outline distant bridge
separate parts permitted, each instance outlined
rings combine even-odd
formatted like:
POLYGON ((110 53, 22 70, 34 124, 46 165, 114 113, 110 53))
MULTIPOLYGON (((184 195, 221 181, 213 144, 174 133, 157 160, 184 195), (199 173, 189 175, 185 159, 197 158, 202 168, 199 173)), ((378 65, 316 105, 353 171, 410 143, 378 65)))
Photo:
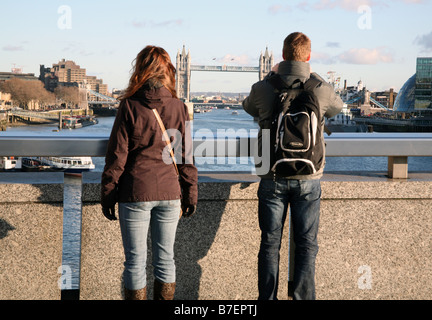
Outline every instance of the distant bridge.
POLYGON ((63 116, 68 116, 72 110, 75 114, 79 114, 87 112, 86 111, 86 109, 58 109, 60 110, 44 111, 40 111, 18 110, 9 110, 7 114, 9 115, 7 116, 13 116, 22 118, 33 119, 41 119, 55 121, 59 121, 61 112, 63 118, 63 116))
POLYGON ((355 97, 345 102, 347 105, 350 104, 351 104, 358 101, 364 97, 362 96, 358 96, 356 97, 355 97))
POLYGON ((10 117, 10 115, 19 117, 24 118, 33 118, 51 120, 58 120, 59 118, 59 111, 61 110, 42 112, 23 110, 10 110, 8 113, 10 117))
POLYGON ((211 71, 224 72, 222 71, 231 72, 258 72, 260 71, 260 67, 240 66, 228 66, 224 65, 220 66, 202 65, 191 65, 190 70, 193 71, 211 71))
POLYGON ((86 89, 87 91, 87 101, 89 105, 114 105, 119 104, 119 101, 115 98, 105 95, 102 94, 90 89, 86 89), (89 99, 90 95, 93 95, 99 98, 101 100, 94 101, 89 99))
POLYGON ((391 111, 392 111, 392 110, 382 104, 374 99, 370 97, 369 100, 370 98, 370 102, 374 103, 377 106, 386 110, 391 111))
POLYGON ((367 99, 364 93, 363 94, 355 97, 345 102, 348 105, 358 101, 362 99, 365 99, 365 104, 368 104, 369 101, 378 107, 389 111, 393 111, 381 103, 377 101, 368 95, 367 99))
POLYGON ((227 107, 235 109, 240 109, 242 108, 242 104, 235 103, 231 103, 225 102, 227 103, 222 103, 216 102, 218 103, 208 102, 193 102, 193 106, 196 107, 210 107, 225 108, 227 107))

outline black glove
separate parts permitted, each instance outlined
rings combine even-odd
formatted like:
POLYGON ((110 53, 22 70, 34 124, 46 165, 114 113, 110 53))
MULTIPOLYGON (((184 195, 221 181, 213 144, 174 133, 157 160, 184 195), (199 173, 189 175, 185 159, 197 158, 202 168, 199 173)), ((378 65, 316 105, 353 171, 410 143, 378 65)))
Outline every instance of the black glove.
POLYGON ((104 215, 107 219, 112 221, 117 219, 115 215, 115 206, 111 206, 113 207, 102 207, 102 211, 104 215))
POLYGON ((187 217, 191 217, 196 211, 196 205, 188 204, 190 205, 182 204, 182 212, 183 212, 182 216, 187 217))

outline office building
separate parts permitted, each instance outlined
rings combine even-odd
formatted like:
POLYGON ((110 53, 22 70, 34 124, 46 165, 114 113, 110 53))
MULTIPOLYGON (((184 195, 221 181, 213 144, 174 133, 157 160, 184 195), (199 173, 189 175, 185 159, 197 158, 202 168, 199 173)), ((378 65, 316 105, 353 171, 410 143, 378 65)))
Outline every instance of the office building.
POLYGON ((407 80, 397 95, 394 106, 394 111, 403 112, 428 111, 432 111, 432 57, 423 57, 417 58, 416 69, 416 73, 407 80))
POLYGON ((417 58, 416 72, 415 91, 415 108, 420 110, 425 109, 432 109, 432 57, 423 57, 421 58, 417 58))
POLYGON ((39 79, 44 83, 47 90, 53 91, 58 85, 67 86, 76 86, 89 89, 104 95, 108 95, 108 88, 107 84, 103 84, 103 80, 99 79, 94 76, 88 76, 86 73, 86 69, 82 68, 73 61, 63 59, 56 64, 53 64, 51 68, 47 68, 43 65, 40 66, 40 74, 39 79))

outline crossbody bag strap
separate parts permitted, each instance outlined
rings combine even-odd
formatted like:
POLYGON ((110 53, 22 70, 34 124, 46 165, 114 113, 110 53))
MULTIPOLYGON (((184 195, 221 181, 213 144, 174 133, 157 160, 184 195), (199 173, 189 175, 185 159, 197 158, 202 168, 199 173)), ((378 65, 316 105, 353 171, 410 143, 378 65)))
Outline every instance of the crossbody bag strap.
POLYGON ((175 168, 177 174, 179 177, 179 172, 177 167, 173 151, 173 148, 172 150, 170 139, 167 133, 164 125, 157 110, 156 109, 152 109, 155 116, 157 120, 162 131, 163 136, 166 143, 169 148, 170 154, 173 161, 173 164, 175 168))

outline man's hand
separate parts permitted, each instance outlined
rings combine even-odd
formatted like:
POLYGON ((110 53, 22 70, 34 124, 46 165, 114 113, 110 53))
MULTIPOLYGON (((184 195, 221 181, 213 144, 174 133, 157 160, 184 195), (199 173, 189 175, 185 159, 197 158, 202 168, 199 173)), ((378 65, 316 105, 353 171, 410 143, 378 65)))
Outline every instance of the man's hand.
POLYGON ((117 217, 115 215, 115 206, 111 206, 113 207, 102 207, 102 211, 105 217, 109 220, 114 221, 112 220, 117 220, 117 217))

